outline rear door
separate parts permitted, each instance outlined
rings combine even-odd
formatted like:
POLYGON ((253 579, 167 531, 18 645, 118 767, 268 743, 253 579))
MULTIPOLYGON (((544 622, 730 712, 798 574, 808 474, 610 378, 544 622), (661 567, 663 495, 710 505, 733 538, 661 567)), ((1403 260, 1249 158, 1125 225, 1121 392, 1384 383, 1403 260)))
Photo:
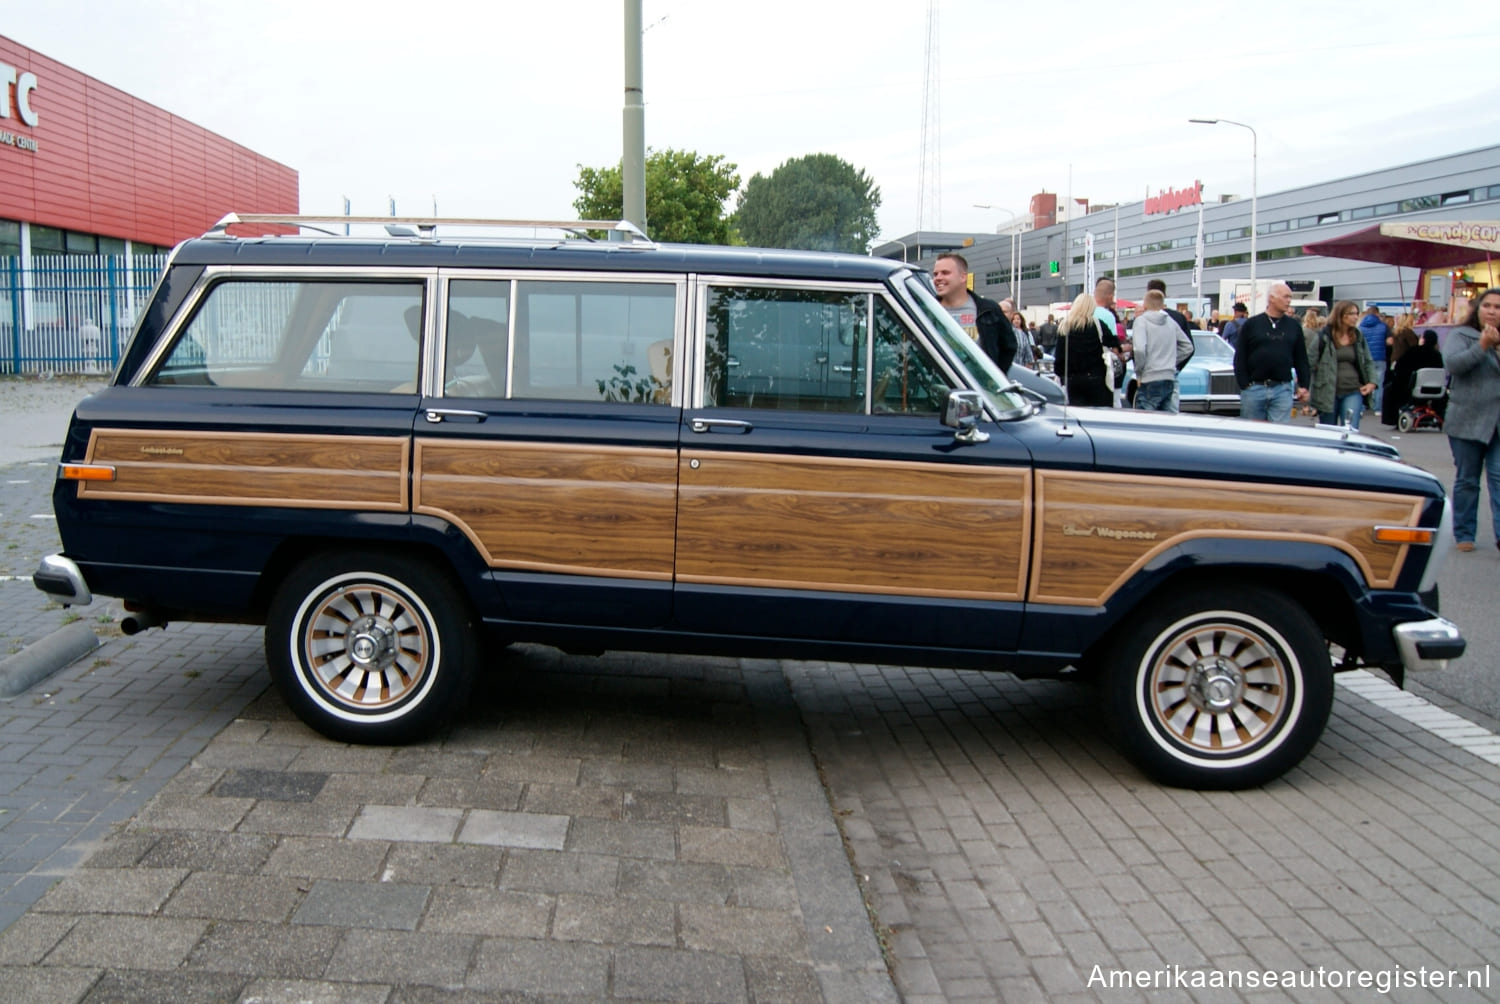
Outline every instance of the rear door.
POLYGON ((483 559, 498 616, 526 622, 656 628, 666 623, 670 612, 677 484, 676 455, 682 390, 673 373, 684 329, 686 282, 681 275, 455 271, 443 272, 434 351, 417 424, 414 452, 414 513, 444 520, 468 538, 483 559))
POLYGON ((697 282, 693 395, 682 421, 676 541, 676 621, 687 630, 922 648, 1006 650, 1015 646, 1021 619, 1032 478, 1028 451, 1010 436, 996 435, 986 444, 959 445, 940 420, 946 391, 959 384, 951 367, 932 352, 902 308, 877 285, 702 278, 697 282))

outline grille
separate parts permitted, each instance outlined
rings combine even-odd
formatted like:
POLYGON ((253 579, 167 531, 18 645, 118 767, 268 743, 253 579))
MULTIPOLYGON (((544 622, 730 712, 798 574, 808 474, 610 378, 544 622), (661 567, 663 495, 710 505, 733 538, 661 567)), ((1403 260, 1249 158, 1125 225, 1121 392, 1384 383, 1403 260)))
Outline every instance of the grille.
POLYGON ((1211 394, 1216 395, 1239 395, 1239 390, 1236 378, 1232 372, 1225 374, 1213 374, 1211 378, 1211 394))

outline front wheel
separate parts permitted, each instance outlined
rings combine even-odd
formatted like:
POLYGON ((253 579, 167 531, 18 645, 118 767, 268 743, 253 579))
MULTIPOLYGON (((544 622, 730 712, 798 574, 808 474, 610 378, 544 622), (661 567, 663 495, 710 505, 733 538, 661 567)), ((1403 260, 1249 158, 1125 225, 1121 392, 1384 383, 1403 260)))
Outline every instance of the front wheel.
POLYGON ((1165 784, 1201 789, 1232 789, 1256 786, 1273 780, 1301 761, 1317 742, 1330 715, 1333 697, 1332 669, 1325 640, 1310 616, 1283 594, 1248 586, 1231 589, 1217 588, 1174 594, 1141 617, 1124 635, 1106 684, 1110 717, 1123 751, 1144 771, 1165 784))
POLYGON ((428 564, 408 557, 339 553, 315 557, 298 566, 281 585, 268 611, 265 644, 272 679, 289 706, 306 724, 328 737, 347 742, 382 744, 412 742, 428 736, 459 707, 470 689, 477 648, 477 632, 468 602, 448 578, 428 564))
POLYGON ((1407 433, 1411 431, 1413 427, 1413 415, 1409 412, 1404 411, 1398 414, 1398 428, 1403 433, 1407 433))

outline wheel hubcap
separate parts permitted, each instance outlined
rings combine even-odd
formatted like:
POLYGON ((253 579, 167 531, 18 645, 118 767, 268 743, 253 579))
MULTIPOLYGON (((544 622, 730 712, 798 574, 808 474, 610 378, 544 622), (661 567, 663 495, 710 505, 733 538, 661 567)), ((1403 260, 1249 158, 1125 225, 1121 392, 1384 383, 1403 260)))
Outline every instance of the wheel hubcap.
POLYGON ((311 681, 327 699, 343 707, 368 712, 397 704, 419 690, 431 669, 435 643, 427 622, 404 595, 383 584, 361 581, 343 584, 313 604, 303 622, 303 646, 311 681))
POLYGON ((1274 735, 1287 710, 1290 673, 1284 653, 1257 632, 1238 624, 1218 622, 1191 626, 1169 637, 1157 651, 1147 682, 1149 703, 1160 729, 1172 740, 1201 752, 1231 752, 1240 755, 1274 735))
POLYGON ((1239 703, 1244 693, 1244 676, 1237 667, 1220 657, 1196 660, 1188 671, 1187 698, 1200 710, 1216 714, 1226 712, 1239 703))

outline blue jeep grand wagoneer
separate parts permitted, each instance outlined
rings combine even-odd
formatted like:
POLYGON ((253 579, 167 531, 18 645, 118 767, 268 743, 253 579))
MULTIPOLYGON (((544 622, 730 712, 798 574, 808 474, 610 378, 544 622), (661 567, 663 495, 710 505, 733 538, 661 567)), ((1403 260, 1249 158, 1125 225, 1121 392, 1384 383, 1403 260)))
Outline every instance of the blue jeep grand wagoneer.
POLYGON ((492 645, 525 640, 581 651, 624 649, 890 662, 1096 678, 1122 749, 1164 783, 1215 788, 1260 784, 1294 766, 1318 740, 1331 708, 1335 669, 1378 666, 1397 678, 1462 654, 1464 640, 1437 612, 1436 577, 1450 539, 1444 488, 1376 440, 1326 430, 1049 405, 1001 375, 937 302, 925 273, 898 262, 845 255, 656 244, 616 227, 618 239, 474 236, 448 221, 417 220, 374 238, 307 233, 326 219, 235 217, 175 250, 109 386, 76 409, 53 496, 64 552, 45 561, 34 581, 64 603, 86 604, 95 593, 124 599, 131 631, 175 619, 264 623, 268 668, 284 698, 310 726, 341 740, 391 744, 427 735, 461 702, 492 645))

